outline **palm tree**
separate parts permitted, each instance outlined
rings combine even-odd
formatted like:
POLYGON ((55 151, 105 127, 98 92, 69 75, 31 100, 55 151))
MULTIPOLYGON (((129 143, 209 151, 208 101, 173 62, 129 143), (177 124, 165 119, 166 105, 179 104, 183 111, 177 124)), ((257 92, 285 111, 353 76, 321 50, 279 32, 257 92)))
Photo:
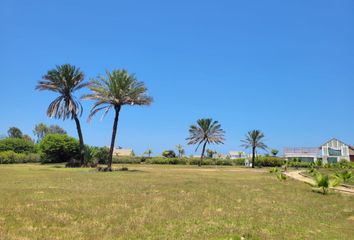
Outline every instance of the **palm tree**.
POLYGON ((125 70, 114 70, 111 72, 106 71, 106 76, 100 76, 96 79, 90 81, 89 89, 93 92, 82 97, 83 99, 94 100, 95 102, 90 112, 89 120, 98 112, 104 110, 103 117, 113 108, 115 111, 115 115, 112 134, 108 163, 108 170, 111 170, 112 162, 112 158, 117 130, 119 116, 122 106, 127 105, 150 105, 152 98, 146 94, 147 90, 143 82, 138 81, 134 75, 129 73, 125 70))
POLYGON ((321 173, 317 172, 315 175, 315 186, 320 187, 318 188, 322 189, 322 194, 327 194, 328 190, 331 188, 338 186, 341 182, 341 180, 337 178, 331 178, 327 175, 322 175, 321 173))
POLYGON ((272 149, 271 152, 274 157, 276 157, 279 152, 277 149, 272 149))
POLYGON ((74 92, 87 86, 89 84, 83 82, 84 78, 84 73, 74 66, 69 64, 63 64, 65 65, 56 66, 56 68, 48 71, 46 75, 43 76, 43 80, 39 81, 36 87, 37 90, 46 90, 54 92, 59 94, 59 96, 51 102, 47 110, 47 115, 52 118, 52 117, 65 120, 66 119, 74 119, 76 124, 80 145, 80 157, 81 165, 84 165, 85 161, 85 153, 84 142, 81 128, 79 118, 82 114, 83 109, 81 103, 77 100, 73 94, 74 92))
POLYGON ((185 140, 188 140, 188 145, 194 144, 193 145, 197 144, 197 147, 195 151, 197 151, 200 145, 203 144, 202 147, 202 151, 200 160, 198 164, 198 166, 202 166, 203 157, 204 159, 205 148, 207 144, 223 144, 225 140, 224 137, 224 133, 225 133, 223 129, 221 129, 221 125, 217 122, 219 121, 214 121, 210 118, 206 119, 201 119, 197 120, 197 125, 191 125, 189 131, 189 137, 185 140))
POLYGON ((149 149, 145 151, 144 154, 148 155, 149 159, 152 153, 153 153, 151 149, 149 149))
POLYGON ((257 148, 262 149, 264 150, 268 148, 263 141, 264 137, 264 134, 259 130, 251 130, 253 131, 249 131, 246 135, 246 139, 241 141, 245 144, 242 144, 243 147, 248 148, 252 148, 252 168, 256 167, 255 166, 255 157, 257 148))
POLYGON ((179 144, 176 146, 176 150, 178 151, 179 158, 181 158, 185 152, 183 146, 179 144))

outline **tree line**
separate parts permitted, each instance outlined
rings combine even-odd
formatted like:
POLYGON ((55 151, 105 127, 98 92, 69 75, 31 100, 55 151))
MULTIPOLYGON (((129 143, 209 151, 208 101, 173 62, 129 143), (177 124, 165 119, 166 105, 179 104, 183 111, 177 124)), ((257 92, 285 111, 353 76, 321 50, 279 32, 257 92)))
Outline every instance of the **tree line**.
MULTIPOLYGON (((58 65, 47 72, 37 84, 36 89, 42 91, 50 91, 57 94, 56 98, 49 104, 47 111, 47 117, 66 120, 67 119, 74 120, 75 122, 80 144, 80 160, 81 166, 85 166, 85 148, 84 139, 79 118, 82 116, 83 108, 79 99, 84 100, 90 100, 94 101, 89 114, 89 121, 99 112, 103 112, 102 118, 112 109, 114 112, 114 117, 107 169, 111 171, 113 154, 119 118, 122 107, 138 105, 139 106, 150 105, 153 101, 152 97, 147 94, 147 88, 144 83, 138 80, 135 75, 123 69, 118 69, 111 71, 85 82, 85 74, 78 68, 69 64, 58 65), (84 88, 89 89, 90 93, 84 95, 78 98, 74 95, 77 91, 84 88)), ((207 144, 223 144, 225 140, 224 136, 225 132, 219 123, 209 118, 197 120, 197 123, 190 126, 189 131, 189 137, 186 139, 189 145, 196 145, 196 151, 201 147, 201 155, 199 165, 201 167, 205 154, 207 144)), ((268 149, 264 142, 264 134, 258 130, 248 132, 243 143, 243 147, 252 149, 252 166, 253 168, 257 149, 268 149)), ((37 136, 39 140, 49 130, 42 126, 38 126, 38 131, 37 136)), ((179 155, 183 154, 181 146, 178 147, 179 155)), ((146 152, 150 155, 151 151, 146 152)))

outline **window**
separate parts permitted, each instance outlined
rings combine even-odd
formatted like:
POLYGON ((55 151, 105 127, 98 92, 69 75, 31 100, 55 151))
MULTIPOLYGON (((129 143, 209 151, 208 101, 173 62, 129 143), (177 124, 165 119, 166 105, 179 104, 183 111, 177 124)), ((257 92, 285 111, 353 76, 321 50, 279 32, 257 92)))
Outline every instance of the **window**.
POLYGON ((342 156, 341 150, 337 150, 332 148, 328 148, 329 157, 330 156, 342 156))

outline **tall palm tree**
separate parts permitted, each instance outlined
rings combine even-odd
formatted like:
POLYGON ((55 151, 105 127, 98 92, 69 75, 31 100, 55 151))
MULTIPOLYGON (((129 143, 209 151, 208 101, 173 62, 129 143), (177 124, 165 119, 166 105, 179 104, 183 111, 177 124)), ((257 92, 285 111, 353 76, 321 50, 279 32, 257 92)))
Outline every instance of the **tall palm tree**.
POLYGON ((181 158, 185 152, 183 146, 179 144, 177 145, 176 146, 176 150, 178 151, 178 155, 180 159, 181 158))
POLYGON ((81 165, 84 165, 85 161, 85 155, 84 142, 80 123, 79 118, 82 114, 83 109, 81 103, 77 100, 73 94, 74 92, 87 86, 89 84, 84 82, 84 73, 74 66, 69 64, 65 64, 63 65, 59 65, 55 68, 49 71, 44 75, 42 80, 37 83, 36 90, 46 90, 54 92, 60 94, 55 100, 51 102, 47 110, 47 115, 52 118, 52 117, 65 120, 66 119, 74 119, 76 126, 78 134, 80 146, 80 157, 81 165))
POLYGON ((119 116, 122 106, 127 105, 150 105, 152 101, 151 97, 147 95, 147 89, 144 84, 144 83, 137 80, 134 74, 130 74, 125 70, 114 70, 111 72, 106 71, 106 76, 100 76, 96 79, 90 81, 89 89, 93 92, 82 97, 83 99, 94 100, 95 102, 90 112, 89 120, 98 112, 104 110, 103 117, 113 108, 115 111, 115 115, 112 134, 108 163, 108 168, 110 171, 112 164, 112 158, 117 130, 119 116))
POLYGON ((263 142, 264 136, 264 134, 259 130, 252 130, 247 133, 245 137, 247 138, 241 142, 245 143, 241 145, 247 149, 248 148, 252 148, 252 168, 256 167, 255 166, 255 157, 257 148, 262 149, 264 150, 268 148, 266 144, 263 142))
POLYGON ((207 144, 223 144, 225 140, 224 137, 224 133, 225 133, 223 129, 221 129, 221 125, 217 122, 219 121, 214 121, 210 118, 206 119, 201 119, 197 120, 197 125, 194 125, 190 126, 189 133, 189 137, 185 140, 188 140, 188 145, 194 144, 193 145, 197 144, 196 152, 201 144, 202 144, 202 151, 200 160, 198 164, 199 167, 200 165, 201 167, 205 152, 205 148, 207 144))

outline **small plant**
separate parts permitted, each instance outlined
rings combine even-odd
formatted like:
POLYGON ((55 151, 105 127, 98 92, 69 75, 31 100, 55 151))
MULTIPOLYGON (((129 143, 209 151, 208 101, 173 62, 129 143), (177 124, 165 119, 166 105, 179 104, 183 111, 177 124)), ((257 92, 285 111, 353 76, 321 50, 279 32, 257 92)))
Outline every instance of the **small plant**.
POLYGON ((287 175, 283 173, 278 173, 277 176, 278 180, 283 181, 287 180, 287 175))
POLYGON ((353 163, 347 160, 343 159, 339 162, 339 167, 345 169, 349 169, 353 168, 353 163))
POLYGON ((346 170, 345 170, 341 172, 337 172, 335 175, 335 177, 341 181, 346 182, 353 178, 354 177, 352 171, 346 170))
POLYGON ((311 166, 308 171, 308 173, 314 176, 316 173, 317 175, 317 169, 312 166, 311 166))
POLYGON ((340 180, 337 178, 331 178, 327 175, 324 175, 320 173, 317 173, 315 176, 315 180, 316 186, 322 190, 322 194, 324 195, 327 194, 330 188, 338 186, 340 184, 340 180))
POLYGON ((278 173, 279 171, 280 170, 276 167, 272 168, 269 170, 269 173, 278 173))
POLYGON ((323 160, 321 159, 317 159, 316 164, 318 167, 322 167, 323 163, 323 160))

